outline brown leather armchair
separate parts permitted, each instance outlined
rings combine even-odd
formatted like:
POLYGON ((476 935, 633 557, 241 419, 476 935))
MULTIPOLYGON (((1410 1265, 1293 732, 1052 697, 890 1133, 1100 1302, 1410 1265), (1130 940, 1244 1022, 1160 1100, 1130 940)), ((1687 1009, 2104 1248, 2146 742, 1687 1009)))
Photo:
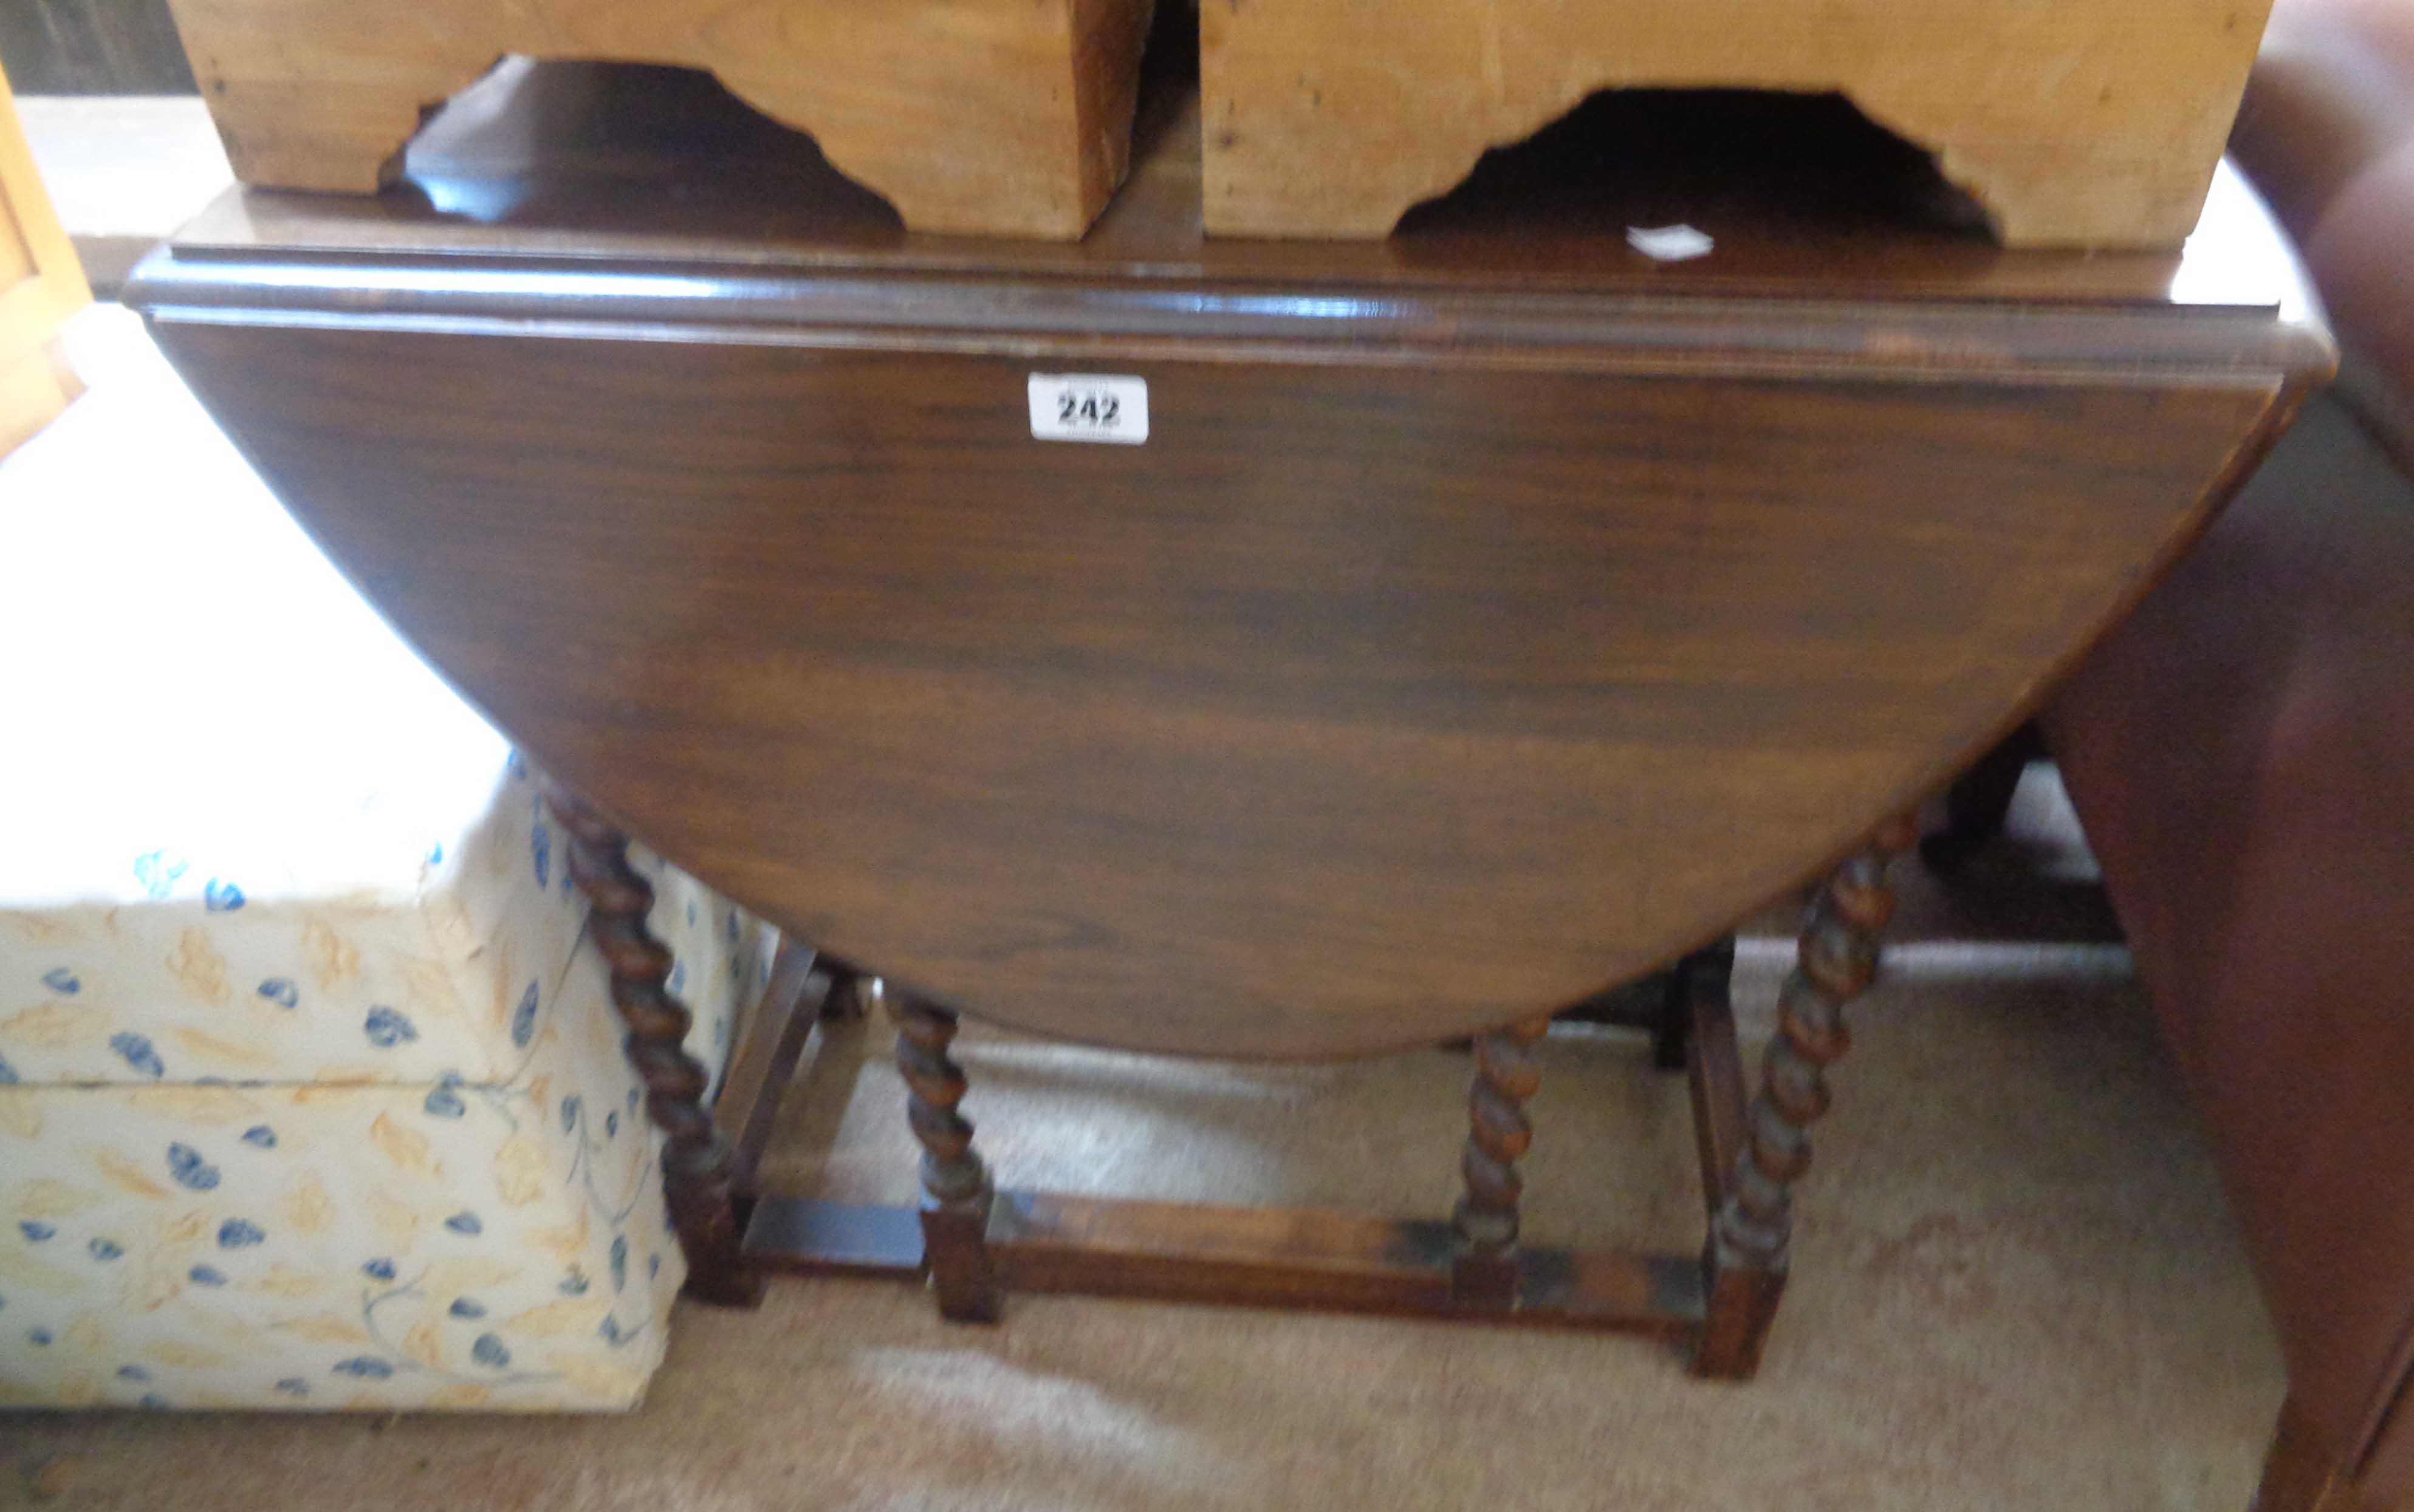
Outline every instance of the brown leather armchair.
POLYGON ((2232 146, 2298 238, 2350 361, 2342 390, 2317 401, 2207 539, 2058 696, 2045 727, 2179 1062, 2214 1142, 2234 1212, 2285 1353, 2289 1393, 2258 1505, 2266 1512, 2414 1507, 2414 0, 2283 0, 2232 146))

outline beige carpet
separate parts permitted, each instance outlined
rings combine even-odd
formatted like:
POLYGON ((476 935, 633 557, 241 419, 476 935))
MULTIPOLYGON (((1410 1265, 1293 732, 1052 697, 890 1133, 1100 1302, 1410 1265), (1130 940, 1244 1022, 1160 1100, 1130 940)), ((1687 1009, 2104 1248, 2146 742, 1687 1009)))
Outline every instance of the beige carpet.
MULTIPOLYGON (((618 1420, 0 1416, 0 1505, 226 1512, 322 1507, 736 1512, 739 1508, 1384 1509, 2244 1509, 2281 1386, 2276 1357, 2197 1132, 2116 947, 2044 943, 2100 929, 2083 893, 2038 881, 2011 854, 1949 897, 1915 875, 1889 980, 1854 1015, 1858 1035, 1803 1193, 1793 1283, 1759 1382, 1744 1387, 1695 1385, 1660 1346, 1624 1339, 1127 1303, 1017 1297, 998 1328, 943 1327, 912 1290, 875 1282, 780 1282, 759 1314, 685 1308, 647 1408, 618 1420)), ((1452 1202, 1466 1060, 1440 1051, 1376 1064, 1270 1071, 1163 1062, 966 1036, 981 1141, 1008 1185, 1441 1215, 1452 1202)), ((1682 1079, 1653 1075, 1634 1038, 1602 1030, 1551 1039, 1527 1203, 1530 1235, 1697 1244, 1699 1215, 1682 1079)), ((858 1060, 817 1066, 772 1163, 782 1179, 856 1198, 906 1196, 914 1178, 896 1083, 871 1031, 858 1060)), ((1737 990, 1748 1042, 1766 1035, 1784 950, 1775 914, 1748 938, 1737 990)))

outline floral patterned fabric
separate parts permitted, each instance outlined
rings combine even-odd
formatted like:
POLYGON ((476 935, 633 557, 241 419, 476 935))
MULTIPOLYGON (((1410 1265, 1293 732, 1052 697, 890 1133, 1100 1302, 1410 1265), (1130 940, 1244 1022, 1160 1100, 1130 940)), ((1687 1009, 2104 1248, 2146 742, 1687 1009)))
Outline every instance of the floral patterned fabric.
MULTIPOLYGON (((532 780, 497 749, 487 774, 492 791, 434 834, 386 835, 382 813, 364 823, 263 823, 262 830, 309 835, 313 852, 349 845, 360 867, 346 880, 335 856, 314 854, 302 866, 253 856, 245 867, 162 845, 121 856, 115 886, 88 876, 79 897, 23 906, 36 882, 0 896, 0 953, 40 970, 0 1002, 0 1063, 22 1081, 137 1082, 236 1076, 336 1082, 499 1078, 526 1055, 539 984, 551 984, 570 957, 584 914, 532 780)), ((42 852, 15 847, 12 870, 31 872, 42 852)), ((84 863, 92 846, 61 849, 84 863)))
MULTIPOLYGON (((480 1045, 509 1044, 514 1058, 474 1077, 448 1072, 423 1083, 276 1076, 181 1081, 168 1075, 0 1087, 0 1404, 589 1411, 632 1406, 661 1356, 669 1305, 685 1273, 660 1192, 659 1136, 648 1126, 598 953, 582 947, 543 978, 497 977, 483 995, 510 1011, 434 1021, 480 1045)), ((658 859, 637 857, 659 889, 652 924, 674 947, 696 1026, 689 1045, 718 1075, 739 1009, 766 981, 774 935, 658 859)), ((62 941, 29 956, 20 932, 0 953, 0 982, 74 1001, 52 981, 62 941)), ((545 922, 578 911, 537 897, 532 876, 515 915, 545 922)), ((120 1009, 88 1027, 112 1038, 161 1027, 120 1009)), ((85 944, 69 971, 111 981, 111 962, 85 944)), ((515 774, 498 792, 513 807, 527 779, 515 774)))
MULTIPOLYGON (((527 1057, 542 987, 557 978, 578 940, 586 905, 571 882, 555 825, 526 766, 495 742, 488 791, 466 821, 402 838, 309 822, 305 815, 261 827, 308 833, 318 847, 350 841, 365 873, 350 884, 258 866, 236 878, 160 847, 129 857, 116 895, 31 906, 0 890, 0 960, 15 969, 1 983, 0 1082, 142 1082, 266 1078, 339 1083, 503 1078, 527 1057)), ((737 940, 717 940, 688 915, 723 909, 699 886, 673 872, 681 905, 657 922, 686 936, 725 975, 737 940)), ((729 1019, 721 1010, 706 1023, 708 1043, 726 1045, 729 1019)), ((14 870, 33 871, 38 850, 13 846, 14 870)), ((703 962, 681 955, 678 986, 703 962)))
MULTIPOLYGON (((0 464, 0 638, 14 645, 0 703, 21 716, 0 808, 0 1405, 545 1410, 629 1407, 658 1360, 683 1264, 666 1223, 658 1151, 578 895, 532 776, 491 729, 401 645, 288 520, 127 321, 117 367, 45 433, 0 464)), ((772 934, 657 858, 636 856, 659 891, 651 923, 677 953, 674 985, 698 1016, 689 1047, 716 1070, 767 971, 772 934)))

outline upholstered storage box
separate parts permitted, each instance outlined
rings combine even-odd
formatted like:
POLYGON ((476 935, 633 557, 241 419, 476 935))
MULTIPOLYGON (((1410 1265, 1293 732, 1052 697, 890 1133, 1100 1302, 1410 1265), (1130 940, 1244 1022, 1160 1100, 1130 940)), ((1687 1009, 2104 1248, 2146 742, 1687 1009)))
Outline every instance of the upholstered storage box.
MULTIPOLYGON (((529 778, 497 763, 498 785, 469 831, 431 841, 416 882, 310 891, 199 873, 170 851, 126 858, 142 892, 112 901, 10 900, 0 921, 0 976, 15 993, 0 1029, 0 1209, 13 1227, 0 1238, 0 1381, 16 1400, 58 1404, 614 1407, 631 1404, 660 1357, 668 1303, 685 1272, 664 1219, 653 1136, 625 1061, 601 956, 579 946, 583 906, 547 853, 553 840, 529 778)), ((692 1049, 717 1072, 741 997, 763 985, 763 932, 681 874, 656 864, 655 927, 678 951, 683 988, 699 1012, 692 1049)))
POLYGON ((1105 205, 1127 168, 1139 68, 1153 0, 765 0, 734 7, 679 0, 420 0, 409 5, 363 5, 354 0, 171 0, 172 11, 238 176, 259 185, 365 192, 391 177, 422 116, 512 53, 540 58, 676 64, 705 69, 771 119, 812 133, 834 166, 887 198, 914 230, 1076 238, 1105 205))
POLYGON ((1411 207, 1458 184, 1487 148, 1522 140, 1602 88, 1719 86, 1844 94, 1879 125, 1938 155, 1942 175, 1973 193, 2010 245, 2176 246, 2196 227, 2271 6, 2268 0, 1202 0, 1205 220, 1213 234, 1379 238, 1411 207))
MULTIPOLYGON (((656 1363, 684 1266, 665 1219, 658 1151, 559 837, 526 765, 378 623, 307 545, 147 350, 0 468, 0 525, 39 571, 0 571, 14 725, 0 843, 0 1404, 202 1407, 609 1409, 633 1404, 656 1363)), ((678 954, 677 986, 697 1015, 690 1048, 715 1069, 767 970, 770 933, 676 870, 641 857, 659 892, 651 922, 678 954)))

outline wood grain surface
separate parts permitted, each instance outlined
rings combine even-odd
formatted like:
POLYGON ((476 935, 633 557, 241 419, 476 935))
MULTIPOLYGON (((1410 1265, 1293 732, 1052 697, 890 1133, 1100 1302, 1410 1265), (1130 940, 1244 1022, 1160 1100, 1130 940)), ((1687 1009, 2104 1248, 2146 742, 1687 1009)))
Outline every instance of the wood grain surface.
MULTIPOLYGON (((986 1239, 1002 1284, 1015 1291, 1451 1318, 1462 1321, 1636 1332, 1685 1342, 1701 1331, 1706 1312, 1703 1274, 1691 1258, 1611 1250, 1525 1249, 1514 1257, 1516 1308, 1465 1298, 1453 1292, 1455 1233, 1448 1223, 1292 1208, 1242 1208, 1096 1198, 1058 1193, 1000 1192, 986 1239)), ((913 1209, 843 1205, 776 1194, 759 1204, 748 1234, 747 1254, 767 1272, 916 1280, 929 1262, 913 1209)))
MULTIPOLYGON (((1380 242, 1208 240, 1201 217, 1201 123, 1198 95, 1176 77, 1142 96, 1131 175, 1088 236, 1078 243, 911 233, 885 203, 835 170, 810 139, 775 126, 701 76, 672 69, 548 64, 501 69, 435 117, 411 147, 401 185, 376 199, 251 191, 228 195, 174 238, 188 278, 196 261, 359 253, 344 275, 374 284, 378 259, 556 258, 583 265, 703 265, 724 276, 739 271, 814 276, 826 304, 842 273, 1069 280, 1111 275, 1123 290, 1219 289, 1565 291, 1647 297, 1781 298, 1769 317, 1862 318, 1840 305, 1884 301, 1898 319, 1946 301, 1957 323, 2001 304, 2027 304, 2019 339, 2032 349, 2060 311, 2124 349, 2143 350, 2174 310, 2260 312, 2238 334, 2243 360, 2262 361, 2275 301, 2302 305, 2291 251, 2250 189, 2225 169, 2188 247, 2085 255, 2006 249, 1935 203, 1939 181, 1924 157, 1819 99, 1721 92, 1609 95, 1519 148, 1483 162, 1468 183, 1380 242), (1660 264, 1626 245, 1626 227, 1688 222, 1713 237, 1710 256, 1660 264), (2104 305, 2153 311, 2147 327, 2100 325, 2104 305)), ((2217 350, 2220 344, 2194 325, 2179 339, 2190 356, 2217 350)), ((719 320, 744 316, 719 285, 708 291, 719 320)))
POLYGON ((1526 137, 1600 89, 1676 85, 1841 92, 1880 124, 1938 156, 1945 177, 1976 194, 2013 245, 2175 245, 2195 227, 2271 6, 2263 0, 1203 0, 1201 57, 1208 128, 1206 220, 1217 235, 1382 237, 1409 207, 1456 185, 1484 150, 1526 137))
POLYGON ((318 538, 409 638, 549 769, 717 888, 938 1005, 1088 1043, 1210 1054, 1336 1056, 1446 1039, 1563 1006, 1702 944, 1759 902, 1814 875, 2007 730, 2189 540, 2329 360, 2286 272, 2255 257, 2258 235, 2202 247, 2149 281, 2117 265, 2083 298, 2023 296, 2019 268, 1949 290, 1960 240, 1904 233, 1899 298, 1873 269, 1824 283, 1816 236, 1720 284, 1654 283, 1596 240, 1522 272, 1472 224, 1430 262, 1342 258, 1321 274, 1155 221, 1162 239, 979 268, 934 259, 927 242, 752 243, 657 224, 649 251, 564 259, 545 230, 246 197, 137 278, 170 355, 318 538), (1023 393, 1032 371, 1120 372, 1147 380, 1155 432, 1138 448, 1035 442, 1023 393))
POLYGON ((395 175, 404 145, 429 112, 508 55, 674 64, 706 69, 769 117, 813 135, 839 168, 887 196, 910 224, 927 230, 1078 237, 1123 178, 1150 0, 891 0, 876 7, 836 0, 414 0, 409 5, 359 5, 350 0, 171 0, 178 25, 238 176, 251 184, 368 193, 395 175))

